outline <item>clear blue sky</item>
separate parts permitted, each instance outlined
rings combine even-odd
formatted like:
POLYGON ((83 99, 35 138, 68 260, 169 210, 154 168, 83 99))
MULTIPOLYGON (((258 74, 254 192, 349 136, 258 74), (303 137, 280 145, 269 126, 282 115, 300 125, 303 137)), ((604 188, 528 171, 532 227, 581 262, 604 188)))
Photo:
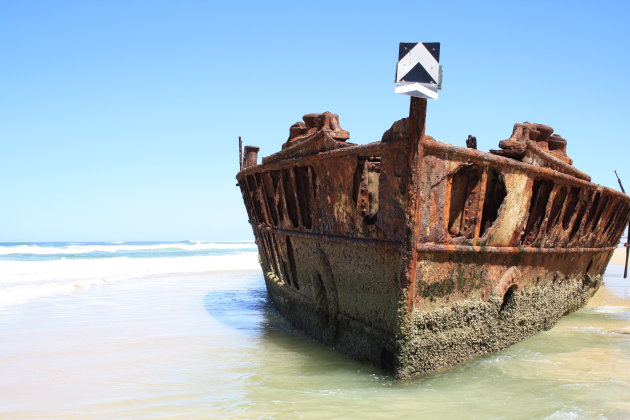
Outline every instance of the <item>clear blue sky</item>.
POLYGON ((594 182, 617 188, 612 169, 616 168, 630 188, 630 151, 628 135, 630 90, 630 1, 423 2, 419 1, 377 2, 104 1, 2 1, 0 7, 0 241, 201 240, 235 240, 252 238, 234 176, 238 168, 237 136, 242 135, 246 144, 260 145, 262 156, 277 151, 288 135, 288 128, 304 114, 329 110, 339 114, 342 126, 351 132, 351 142, 364 143, 378 140, 392 122, 407 115, 408 99, 392 92, 399 41, 440 41, 444 80, 440 99, 429 103, 427 132, 439 140, 462 145, 469 133, 477 136, 480 149, 495 148, 499 140, 509 137, 514 122, 529 121, 548 124, 569 141, 568 151, 576 167, 592 175, 594 182))

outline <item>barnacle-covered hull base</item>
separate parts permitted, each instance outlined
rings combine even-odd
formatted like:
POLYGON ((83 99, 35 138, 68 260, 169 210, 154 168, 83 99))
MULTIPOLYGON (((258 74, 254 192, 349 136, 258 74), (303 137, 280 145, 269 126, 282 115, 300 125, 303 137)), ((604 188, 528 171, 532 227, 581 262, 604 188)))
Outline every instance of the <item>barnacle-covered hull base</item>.
POLYGON ((270 298, 288 321, 316 339, 356 359, 367 361, 400 378, 438 371, 478 356, 500 350, 539 331, 551 328, 560 317, 582 307, 602 283, 602 276, 630 216, 630 196, 592 183, 589 177, 574 168, 566 154, 566 141, 544 125, 525 123, 516 125, 512 137, 500 143, 501 150, 488 153, 438 142, 423 133, 426 100, 411 98, 410 116, 394 123, 379 142, 358 146, 348 143, 349 133, 341 128, 335 113, 311 114, 291 128, 291 136, 280 152, 263 159, 262 165, 249 155, 237 177, 256 240, 270 298))

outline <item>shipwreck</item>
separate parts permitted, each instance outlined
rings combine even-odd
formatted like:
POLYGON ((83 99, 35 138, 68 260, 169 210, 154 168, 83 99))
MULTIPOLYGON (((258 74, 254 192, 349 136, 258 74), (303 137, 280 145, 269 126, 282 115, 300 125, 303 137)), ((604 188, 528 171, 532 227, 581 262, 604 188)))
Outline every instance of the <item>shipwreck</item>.
POLYGON ((630 218, 630 196, 590 182, 590 177, 574 167, 566 152, 567 141, 544 124, 516 123, 511 136, 489 153, 478 151, 472 137, 465 148, 443 143, 425 134, 426 96, 422 93, 411 97, 409 116, 393 123, 378 142, 361 145, 351 144, 335 113, 309 114, 290 128, 290 136, 279 152, 257 161, 258 147, 246 146, 237 178, 256 241, 270 301, 294 325, 316 339, 356 359, 368 361, 399 378, 438 371, 476 357, 495 352, 536 333, 551 328, 561 316, 581 308, 601 285, 603 273, 630 218))

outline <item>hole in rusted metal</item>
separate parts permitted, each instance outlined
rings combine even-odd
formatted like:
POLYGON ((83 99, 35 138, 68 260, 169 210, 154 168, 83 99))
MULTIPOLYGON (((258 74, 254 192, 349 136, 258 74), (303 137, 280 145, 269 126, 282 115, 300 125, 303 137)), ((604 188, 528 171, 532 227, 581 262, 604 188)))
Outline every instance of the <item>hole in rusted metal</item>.
POLYGON ((483 208, 480 235, 481 237, 490 228, 497 218, 499 210, 506 196, 506 188, 501 173, 497 170, 493 168, 490 168, 487 175, 486 189, 483 208))
POLYGON ((297 193, 302 223, 306 229, 310 229, 311 227, 310 195, 311 189, 309 175, 309 167, 295 167, 294 170, 295 178, 297 186, 297 193))
POLYGON ((283 170, 283 183, 285 191, 285 198, 289 217, 293 226, 293 227, 297 228, 299 226, 298 219, 298 213, 297 206, 295 200, 295 193, 292 180, 288 170, 283 170))
POLYGON ((453 236, 463 236, 469 239, 473 237, 477 220, 477 210, 479 203, 479 194, 482 169, 477 165, 472 164, 463 166, 452 176, 451 189, 451 196, 449 214, 449 233, 453 236))
POLYGON ((552 181, 541 179, 536 179, 533 186, 528 219, 524 233, 522 243, 526 245, 532 244, 538 236, 540 227, 545 217, 546 209, 551 191, 554 185, 552 181))
POLYGON ((502 302, 500 309, 502 311, 506 309, 509 306, 513 305, 514 301, 514 294, 518 288, 518 286, 514 284, 508 288, 504 294, 502 302))
POLYGON ((565 230, 569 227, 571 219, 574 214, 574 211, 578 201, 579 193, 579 188, 571 187, 569 192, 567 201, 562 222, 562 226, 565 230))
POLYGON ((291 241, 289 237, 286 237, 286 244, 287 252, 289 263, 289 267, 291 271, 291 275, 294 287, 299 290, 300 286, 297 277, 297 268, 295 260, 294 250, 291 241))

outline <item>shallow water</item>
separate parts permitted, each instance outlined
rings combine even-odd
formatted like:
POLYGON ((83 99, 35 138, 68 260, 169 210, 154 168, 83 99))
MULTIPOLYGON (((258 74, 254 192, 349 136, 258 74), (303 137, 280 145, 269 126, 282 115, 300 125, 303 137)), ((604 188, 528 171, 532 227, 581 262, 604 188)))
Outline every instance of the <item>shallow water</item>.
POLYGON ((630 310, 629 283, 620 279, 622 267, 610 265, 605 286, 592 301, 592 305, 562 319, 554 329, 536 335, 497 354, 486 356, 442 373, 399 383, 368 366, 351 360, 292 330, 267 302, 262 276, 259 270, 152 275, 96 285, 0 308, 0 418, 298 418, 391 418, 401 416, 417 418, 553 418, 630 418, 630 310))

